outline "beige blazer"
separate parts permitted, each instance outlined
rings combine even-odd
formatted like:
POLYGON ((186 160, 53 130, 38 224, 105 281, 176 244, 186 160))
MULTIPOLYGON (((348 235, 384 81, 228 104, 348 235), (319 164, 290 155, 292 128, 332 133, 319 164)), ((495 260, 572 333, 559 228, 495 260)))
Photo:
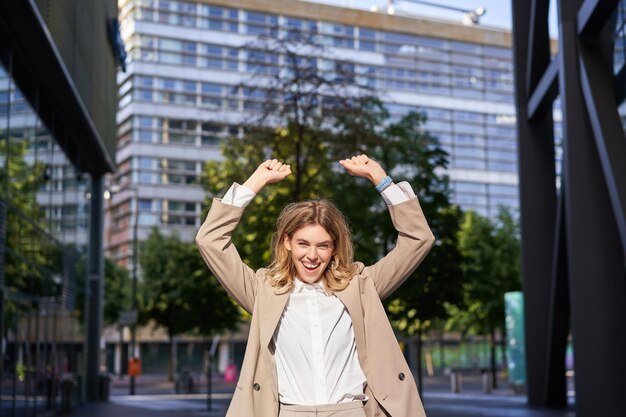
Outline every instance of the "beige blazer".
MULTIPOLYGON (((366 267, 360 262, 358 271, 346 289, 334 294, 343 302, 352 319, 359 360, 367 379, 365 412, 366 416, 425 417, 423 406, 419 397, 414 379, 401 351, 381 301, 395 290, 415 269, 426 255, 434 242, 434 238, 417 199, 413 199, 389 207, 393 223, 398 232, 396 247, 375 264, 366 267)), ((244 209, 223 203, 215 198, 205 221, 196 235, 196 241, 204 260, 226 290, 242 308, 252 315, 247 345, 239 379, 226 417, 277 417, 279 412, 277 377, 272 338, 290 293, 278 295, 265 279, 267 269, 253 270, 243 263, 231 240, 231 233, 237 226, 244 209)))

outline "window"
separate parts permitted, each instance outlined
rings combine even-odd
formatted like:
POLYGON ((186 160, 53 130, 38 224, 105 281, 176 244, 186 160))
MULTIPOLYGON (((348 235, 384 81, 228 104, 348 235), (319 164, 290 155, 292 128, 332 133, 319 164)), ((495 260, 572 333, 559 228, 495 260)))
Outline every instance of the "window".
POLYGON ((359 28, 359 49, 367 51, 376 51, 376 31, 369 29, 363 28, 359 28))
POLYGON ((138 207, 139 211, 151 211, 152 209, 152 200, 148 199, 139 199, 139 202, 138 207))
POLYGON ((247 11, 245 16, 246 20, 246 24, 245 29, 247 34, 256 35, 256 36, 263 35, 275 38, 277 37, 277 33, 278 17, 275 15, 247 11))
POLYGON ((354 27, 345 25, 326 23, 319 22, 319 32, 323 35, 321 39, 324 44, 337 47, 350 48, 350 49, 354 48, 354 27))

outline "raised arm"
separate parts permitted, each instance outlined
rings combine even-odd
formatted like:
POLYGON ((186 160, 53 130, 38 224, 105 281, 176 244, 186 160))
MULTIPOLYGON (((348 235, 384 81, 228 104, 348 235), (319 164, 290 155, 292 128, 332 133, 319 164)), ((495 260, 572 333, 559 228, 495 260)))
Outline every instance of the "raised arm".
POLYGON ((399 232, 395 247, 383 258, 373 265, 366 267, 362 273, 371 277, 380 299, 384 299, 400 286, 417 267, 428 253, 435 239, 428 225, 418 200, 408 183, 394 184, 380 164, 364 155, 351 158, 339 162, 351 175, 365 178, 369 180, 383 196, 388 205, 394 227, 399 232))
POLYGON ((252 314, 257 291, 258 280, 255 272, 243 262, 231 239, 232 232, 236 227, 243 215, 244 207, 251 199, 257 193, 267 184, 277 182, 287 177, 291 172, 289 165, 285 165, 276 160, 268 160, 261 164, 241 187, 251 196, 242 202, 232 195, 237 192, 237 184, 233 185, 224 199, 214 199, 206 219, 196 235, 196 243, 205 262, 221 284, 242 308, 252 314))

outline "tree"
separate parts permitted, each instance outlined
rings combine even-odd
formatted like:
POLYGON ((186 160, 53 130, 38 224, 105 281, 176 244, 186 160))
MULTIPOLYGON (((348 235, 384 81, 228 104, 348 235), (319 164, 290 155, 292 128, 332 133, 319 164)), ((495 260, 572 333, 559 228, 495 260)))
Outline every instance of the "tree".
POLYGON ((497 330, 504 331, 504 292, 519 290, 521 286, 520 275, 520 245, 518 224, 509 209, 501 207, 495 219, 491 219, 470 211, 465 214, 459 233, 459 248, 464 258, 462 267, 467 280, 463 286, 463 299, 461 304, 447 306, 451 316, 448 326, 453 326, 475 334, 489 334, 491 343, 490 354, 490 364, 494 387, 497 387, 495 352, 496 347, 495 336, 497 330))
POLYGON ((265 188, 247 210, 232 237, 245 263, 255 268, 269 263, 270 239, 275 230, 276 218, 286 203, 321 196, 332 199, 347 216, 354 229, 354 239, 357 259, 371 264, 392 248, 396 235, 381 198, 364 182, 347 178, 334 163, 356 153, 365 153, 377 160, 398 180, 408 179, 416 191, 438 240, 427 260, 392 299, 388 305, 394 323, 399 330, 411 334, 426 327, 427 321, 444 315, 443 301, 457 301, 460 287, 460 257, 456 243, 460 211, 449 203, 448 178, 440 174, 447 164, 447 155, 440 147, 436 139, 423 130, 425 116, 413 112, 394 122, 354 63, 344 61, 327 71, 319 71, 316 63, 324 61, 327 51, 313 41, 261 39, 253 55, 258 59, 259 71, 252 80, 244 83, 245 108, 256 112, 246 124, 243 137, 228 137, 222 145, 224 160, 207 162, 201 179, 209 198, 223 195, 233 181, 242 182, 262 161, 271 156, 291 165, 293 174, 284 181, 265 188), (271 72, 271 66, 261 65, 264 59, 281 60, 284 66, 280 71, 271 72))
MULTIPOLYGON (((110 258, 105 257, 104 262, 104 291, 103 298, 104 302, 103 311, 103 318, 106 325, 118 324, 120 312, 129 309, 131 304, 130 293, 130 275, 127 269, 119 265, 110 258)), ((84 321, 86 265, 86 255, 78 261, 76 268, 76 313, 81 323, 84 321)))
POLYGON ((334 197, 332 184, 337 182, 337 170, 332 167, 337 160, 355 152, 368 149, 366 143, 383 140, 377 133, 388 114, 381 103, 366 85, 357 83, 353 63, 343 62, 331 71, 322 72, 317 69, 317 63, 328 57, 328 51, 311 37, 291 35, 286 39, 259 38, 247 46, 249 64, 255 71, 253 77, 240 86, 244 91, 244 108, 252 111, 245 125, 243 138, 235 136, 226 139, 222 146, 223 161, 208 161, 201 180, 210 198, 222 195, 234 181, 242 182, 266 157, 279 158, 292 166, 293 175, 279 184, 265 188, 259 198, 272 204, 253 204, 247 209, 241 225, 233 235, 244 261, 253 266, 260 266, 268 263, 270 242, 278 214, 286 203, 321 196, 334 197), (264 64, 280 58, 284 61, 282 71, 273 71, 273 66, 264 64))
MULTIPOLYGON (((461 296, 460 289, 464 278, 461 269, 461 255, 457 247, 457 234, 461 217, 461 210, 450 203, 449 178, 441 173, 447 168, 448 155, 440 146, 438 140, 423 129, 426 116, 412 111, 395 123, 390 124, 387 128, 385 146, 380 148, 380 158, 393 174, 396 181, 408 181, 415 190, 431 229, 436 238, 435 244, 426 258, 418 268, 396 292, 386 302, 391 322, 400 331, 410 336, 417 335, 417 359, 419 387, 422 388, 421 353, 422 342, 421 337, 434 320, 447 318, 447 312, 444 307, 445 302, 458 302, 461 296)), ((390 221, 380 222, 377 234, 382 243, 382 253, 386 253, 395 241, 396 233, 390 221)))
MULTIPOLYGON (((56 296, 52 278, 62 273, 62 265, 59 261, 59 243, 48 235, 44 209, 36 202, 36 193, 39 188, 49 178, 44 164, 39 162, 29 163, 25 157, 28 144, 27 140, 13 139, 0 141, 0 153, 3 165, 0 171, 0 199, 3 203, 2 213, 6 223, 2 244, 4 286, 14 291, 28 294, 32 296, 56 296)), ((13 324, 20 307, 11 299, 5 301, 3 315, 5 329, 13 324)))
POLYGON ((194 244, 181 241, 176 234, 168 236, 161 234, 158 228, 154 227, 148 237, 142 244, 139 258, 143 279, 139 302, 141 321, 153 320, 156 325, 161 326, 167 331, 170 345, 169 378, 173 380, 174 362, 173 351, 174 336, 186 333, 193 333, 207 336, 227 330, 235 329, 240 317, 239 311, 207 268, 194 244))

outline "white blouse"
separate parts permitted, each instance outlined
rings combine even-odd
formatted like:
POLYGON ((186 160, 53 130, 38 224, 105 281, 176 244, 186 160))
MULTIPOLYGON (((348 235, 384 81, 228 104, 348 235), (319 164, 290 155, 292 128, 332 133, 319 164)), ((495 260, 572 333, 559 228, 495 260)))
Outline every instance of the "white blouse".
MULTIPOLYGON (((321 283, 308 284, 296 279, 294 287, 273 337, 278 381, 279 401, 286 404, 309 405, 334 404, 356 400, 365 401, 364 388, 366 384, 366 378, 359 363, 351 318, 342 302, 333 294, 326 291, 321 283)), ((387 187, 381 194, 387 205, 398 204, 416 196, 407 181, 387 187)), ((247 187, 234 183, 223 198, 222 203, 244 207, 254 198, 255 193, 247 187)))

